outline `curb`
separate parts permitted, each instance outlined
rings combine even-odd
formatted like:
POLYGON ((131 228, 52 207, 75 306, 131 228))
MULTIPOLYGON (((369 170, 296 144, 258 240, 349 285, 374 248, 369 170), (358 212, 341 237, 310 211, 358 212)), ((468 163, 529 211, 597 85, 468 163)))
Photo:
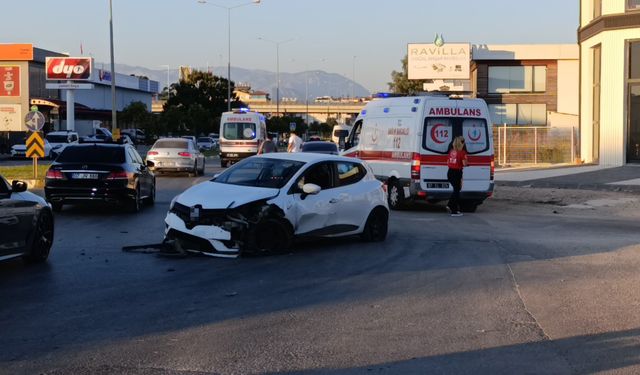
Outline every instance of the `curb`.
POLYGON ((518 187, 527 188, 547 188, 564 189, 585 190, 600 191, 617 192, 636 193, 640 192, 640 185, 618 185, 596 184, 559 183, 537 182, 533 179, 528 181, 496 181, 496 186, 518 187))

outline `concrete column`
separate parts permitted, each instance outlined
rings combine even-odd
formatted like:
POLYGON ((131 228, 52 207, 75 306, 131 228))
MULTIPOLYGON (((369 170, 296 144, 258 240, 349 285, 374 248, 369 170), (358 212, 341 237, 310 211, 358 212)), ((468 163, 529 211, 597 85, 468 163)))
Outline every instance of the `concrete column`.
POLYGON ((73 89, 66 89, 66 106, 67 104, 66 111, 67 109, 66 118, 66 129, 71 131, 75 130, 75 97, 73 89))

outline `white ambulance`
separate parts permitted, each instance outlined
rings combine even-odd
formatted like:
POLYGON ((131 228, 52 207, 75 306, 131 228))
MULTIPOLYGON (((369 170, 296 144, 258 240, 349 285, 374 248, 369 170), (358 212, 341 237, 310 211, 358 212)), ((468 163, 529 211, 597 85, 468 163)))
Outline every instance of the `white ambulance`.
POLYGON ((229 163, 233 163, 250 156, 256 155, 259 147, 266 137, 266 126, 265 117, 261 114, 257 112, 252 112, 247 109, 243 108, 241 109, 235 109, 230 112, 224 112, 221 117, 220 124, 219 139, 221 167, 227 167, 229 163))
POLYGON ((369 102, 358 116, 348 138, 344 155, 357 157, 368 162, 377 178, 386 182, 389 206, 393 209, 400 209, 415 201, 421 200, 433 203, 448 200, 453 190, 447 179, 447 157, 453 138, 464 135, 468 158, 468 166, 464 168, 461 196, 461 207, 463 211, 472 212, 487 198, 492 195, 494 187, 494 152, 491 121, 486 103, 480 99, 454 98, 444 95, 427 95, 423 96, 385 98, 369 102))

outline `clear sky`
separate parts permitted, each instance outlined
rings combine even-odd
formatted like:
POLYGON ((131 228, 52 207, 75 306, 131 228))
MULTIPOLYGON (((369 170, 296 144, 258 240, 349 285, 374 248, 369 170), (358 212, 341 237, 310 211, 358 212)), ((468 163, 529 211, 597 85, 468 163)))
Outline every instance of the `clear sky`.
MULTIPOLYGON (((286 72, 319 69, 352 77, 355 61, 355 80, 373 92, 386 90, 391 71, 400 69, 400 60, 406 52, 406 43, 432 42, 436 33, 442 33, 446 41, 491 44, 575 43, 578 24, 578 0, 337 0, 262 0, 259 5, 252 4, 232 10, 231 61, 233 66, 276 71, 276 48, 274 44, 261 41, 259 37, 275 40, 295 39, 280 46, 280 70, 286 72)), ((199 3, 195 0, 113 0, 115 53, 116 62, 161 69, 161 65, 227 66, 227 10, 199 3)), ((0 43, 32 43, 41 48, 78 55, 82 43, 85 55, 92 54, 98 62, 109 62, 108 0, 2 0, 2 21, 0 25, 0 43)), ((218 5, 231 6, 247 3, 251 0, 210 0, 218 5)))

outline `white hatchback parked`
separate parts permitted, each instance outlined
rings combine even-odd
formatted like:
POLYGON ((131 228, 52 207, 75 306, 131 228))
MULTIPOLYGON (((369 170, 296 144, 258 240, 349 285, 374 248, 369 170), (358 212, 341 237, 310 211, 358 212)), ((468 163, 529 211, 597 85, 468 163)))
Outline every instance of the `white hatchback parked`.
POLYGON ((386 197, 382 183, 376 179, 368 166, 359 159, 311 153, 272 153, 244 159, 211 180, 192 187, 173 199, 166 217, 165 243, 172 245, 179 252, 190 251, 225 257, 234 257, 243 252, 265 252, 286 250, 291 244, 293 238, 301 236, 318 237, 331 237, 359 235, 366 241, 382 241, 386 238, 389 214, 386 197))

